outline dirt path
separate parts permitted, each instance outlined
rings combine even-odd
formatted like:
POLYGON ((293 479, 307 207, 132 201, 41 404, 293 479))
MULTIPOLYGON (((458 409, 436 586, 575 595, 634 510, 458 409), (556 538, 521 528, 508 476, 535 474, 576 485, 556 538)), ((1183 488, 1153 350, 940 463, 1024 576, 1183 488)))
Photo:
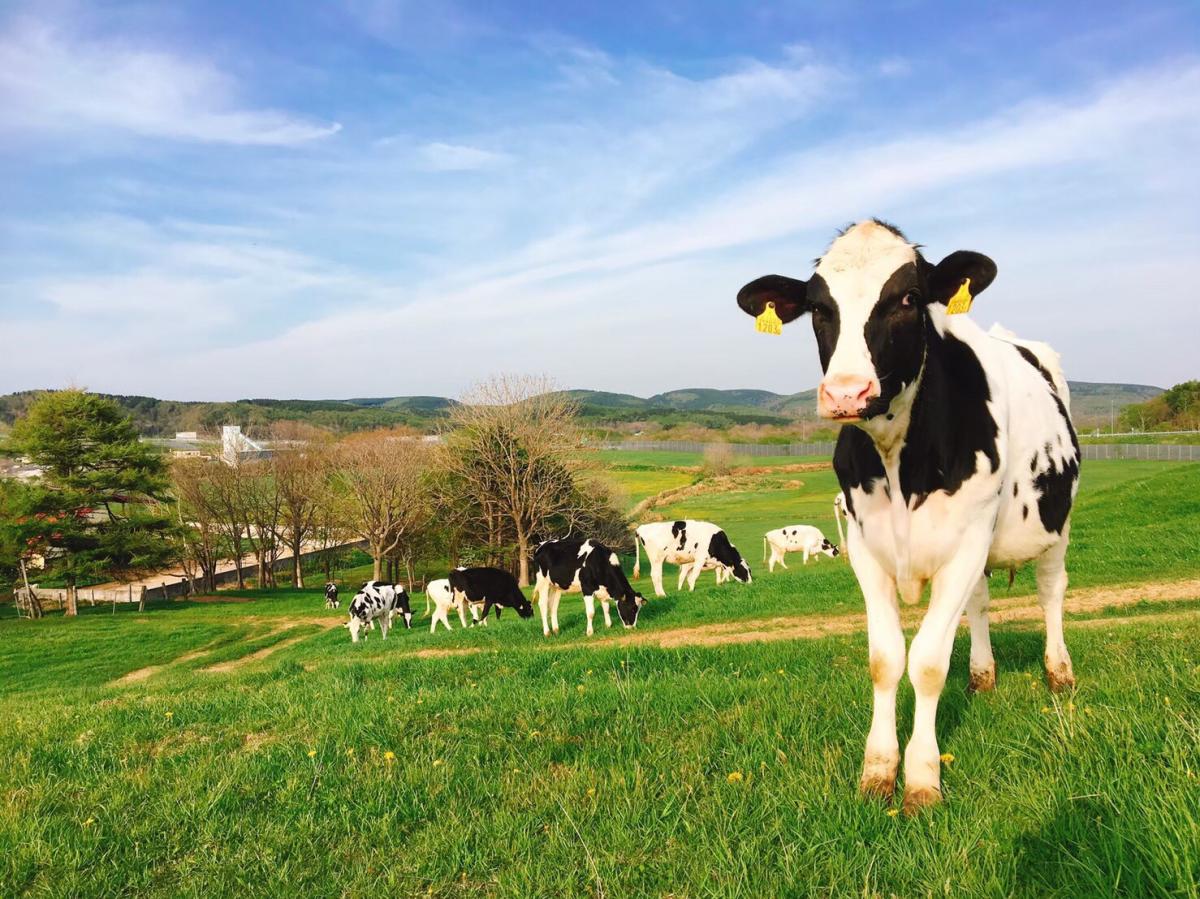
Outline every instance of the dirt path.
MULTIPOLYGON (((765 641, 812 639, 856 633, 865 628, 865 613, 857 612, 831 616, 819 614, 739 621, 657 631, 643 631, 623 636, 604 644, 633 645, 648 645, 670 648, 687 645, 718 645, 765 641)), ((1200 578, 1114 587, 1092 588, 1068 592, 1065 603, 1066 613, 1086 613, 1132 605, 1142 601, 1161 602, 1182 601, 1200 598, 1200 578)), ((1002 598, 992 602, 990 618, 992 623, 1041 621, 1042 611, 1036 600, 1028 596, 1002 598)), ((918 624, 925 611, 923 606, 901 608, 902 621, 907 628, 918 624)), ((1104 618, 1115 623, 1134 619, 1104 618)), ((1067 622, 1068 629, 1085 622, 1067 622)), ((591 645, 586 642, 571 645, 591 645)))
POLYGON ((200 672, 208 674, 218 674, 236 671, 250 664, 265 659, 279 651, 315 635, 311 631, 301 634, 288 637, 276 643, 245 655, 198 669, 200 672))

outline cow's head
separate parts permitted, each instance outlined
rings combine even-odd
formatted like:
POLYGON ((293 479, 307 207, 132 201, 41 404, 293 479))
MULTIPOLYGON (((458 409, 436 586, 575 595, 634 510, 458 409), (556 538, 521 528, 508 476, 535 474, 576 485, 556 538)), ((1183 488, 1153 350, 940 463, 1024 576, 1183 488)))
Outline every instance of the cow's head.
POLYGON ((868 419, 888 412, 892 401, 917 380, 924 361, 932 308, 942 308, 964 285, 973 297, 990 285, 997 271, 990 258, 970 251, 956 251, 934 266, 896 228, 876 220, 866 220, 843 231, 819 261, 809 282, 771 274, 748 283, 737 295, 740 308, 757 317, 770 305, 784 324, 810 312, 824 375, 818 390, 818 410, 821 417, 848 422, 868 419))
POLYGON ((521 618, 531 618, 534 613, 533 607, 529 600, 519 593, 519 600, 514 598, 512 606, 521 618))
POLYGON ((635 627, 641 607, 645 605, 646 599, 636 591, 627 596, 618 597, 617 604, 618 615, 624 627, 629 628, 635 627))
POLYGON ((832 558, 837 557, 840 553, 837 546, 827 539, 823 538, 820 551, 826 554, 832 558))

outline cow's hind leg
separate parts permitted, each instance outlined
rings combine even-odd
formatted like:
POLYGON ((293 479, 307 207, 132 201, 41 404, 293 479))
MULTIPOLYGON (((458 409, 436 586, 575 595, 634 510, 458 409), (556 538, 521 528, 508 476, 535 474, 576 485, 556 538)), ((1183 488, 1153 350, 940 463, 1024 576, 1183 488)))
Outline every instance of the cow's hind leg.
POLYGON ((869 647, 869 668, 873 686, 873 709, 871 726, 866 743, 860 789, 864 796, 888 799, 893 795, 899 760, 899 747, 896 726, 896 701, 897 687, 904 670, 905 658, 904 636, 900 621, 894 579, 886 573, 869 552, 856 553, 854 570, 863 592, 866 607, 869 647))
POLYGON ((970 676, 968 689, 972 692, 982 692, 994 690, 996 680, 995 663, 991 647, 988 616, 989 597, 987 577, 980 578, 967 604, 966 612, 970 629, 970 676))
POLYGON ((656 559, 650 559, 651 565, 651 579, 657 597, 666 597, 662 582, 663 574, 663 565, 664 559, 660 558, 656 559))
POLYGON ((677 587, 677 591, 682 591, 683 586, 687 577, 690 572, 691 568, 688 563, 684 563, 680 567, 677 587))
POLYGON ((1065 564, 1069 527, 1064 528, 1061 540, 1047 551, 1037 562, 1037 585, 1040 602, 1043 608, 1046 630, 1046 644, 1044 661, 1048 685, 1053 692, 1074 689, 1075 683, 1072 662, 1064 641, 1062 617, 1064 597, 1068 579, 1065 564))

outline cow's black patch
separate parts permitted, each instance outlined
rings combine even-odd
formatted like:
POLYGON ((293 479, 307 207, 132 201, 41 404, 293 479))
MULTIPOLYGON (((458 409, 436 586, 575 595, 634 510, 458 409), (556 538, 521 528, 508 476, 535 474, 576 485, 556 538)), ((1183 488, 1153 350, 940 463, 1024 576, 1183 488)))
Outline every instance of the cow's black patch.
POLYGON ((826 370, 838 341, 840 333, 840 314, 837 304, 831 296, 827 284, 820 275, 814 275, 808 283, 808 299, 811 310, 811 319, 822 370, 826 370))
POLYGON ((686 545, 686 522, 682 520, 673 523, 672 528, 672 535, 678 539, 677 551, 683 551, 686 545))
POLYGON ((921 291, 917 264, 907 263, 898 268, 884 284, 864 328, 865 341, 880 383, 880 393, 864 410, 861 417, 866 418, 887 413, 890 403, 906 385, 912 383, 920 372, 924 354, 924 311, 915 300, 921 291))
POLYGON ((951 335, 939 336, 931 324, 926 329, 926 364, 913 405, 911 419, 900 458, 901 487, 906 503, 916 497, 915 509, 932 493, 940 490, 952 495, 976 472, 978 452, 988 457, 993 472, 999 470, 998 429, 989 409, 990 391, 982 364, 969 346, 951 335))
POLYGON ((1034 367, 1040 373, 1052 390, 1057 393, 1053 378, 1049 371, 1044 367, 1033 352, 1026 347, 1014 344, 1015 348, 1025 361, 1034 367))
POLYGON ((860 488, 870 493, 875 482, 887 477, 881 458, 870 437, 858 427, 844 426, 840 431, 834 452, 833 465, 845 498, 847 513, 857 521, 859 517, 854 509, 852 488, 860 488))

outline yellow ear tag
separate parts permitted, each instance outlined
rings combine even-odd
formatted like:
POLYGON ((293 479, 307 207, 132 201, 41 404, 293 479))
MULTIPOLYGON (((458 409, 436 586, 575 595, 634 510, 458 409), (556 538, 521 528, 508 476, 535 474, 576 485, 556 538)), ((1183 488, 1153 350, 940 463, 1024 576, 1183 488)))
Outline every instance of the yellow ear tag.
POLYGON ((970 292, 970 278, 964 278, 958 290, 951 299, 947 302, 947 314, 959 314, 968 312, 971 306, 973 298, 970 292))
POLYGON ((781 335, 783 323, 775 311, 775 304, 772 302, 768 302, 761 313, 756 317, 755 322, 756 331, 769 334, 781 335))

